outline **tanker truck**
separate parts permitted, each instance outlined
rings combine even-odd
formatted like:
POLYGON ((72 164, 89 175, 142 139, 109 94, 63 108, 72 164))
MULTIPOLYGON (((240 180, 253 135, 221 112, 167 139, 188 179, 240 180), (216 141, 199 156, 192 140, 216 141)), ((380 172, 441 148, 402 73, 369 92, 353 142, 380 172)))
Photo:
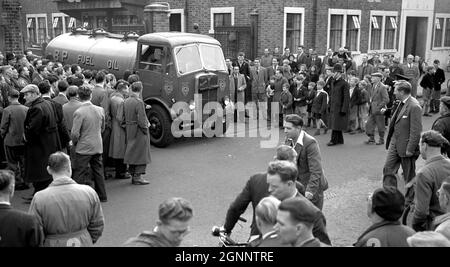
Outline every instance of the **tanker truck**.
POLYGON ((48 45, 46 51, 47 55, 51 54, 55 60, 64 64, 79 64, 83 69, 105 70, 116 75, 117 79, 122 78, 125 70, 131 70, 139 75, 144 87, 141 97, 148 106, 147 113, 150 124, 150 136, 152 144, 158 147, 165 147, 171 144, 175 138, 181 137, 204 136, 206 130, 208 135, 222 133, 227 129, 233 106, 230 97, 228 72, 220 43, 215 39, 205 35, 173 32, 153 33, 139 36, 134 33, 122 35, 112 34, 100 29, 89 31, 82 29, 76 29, 69 33, 63 34, 53 39, 48 45))

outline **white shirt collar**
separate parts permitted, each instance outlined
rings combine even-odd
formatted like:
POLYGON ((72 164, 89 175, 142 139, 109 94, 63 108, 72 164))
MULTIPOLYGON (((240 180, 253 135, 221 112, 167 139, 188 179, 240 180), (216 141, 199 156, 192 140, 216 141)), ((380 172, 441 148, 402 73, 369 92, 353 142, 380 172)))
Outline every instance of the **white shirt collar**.
POLYGON ((412 97, 410 96, 408 96, 403 102, 402 100, 403 104, 407 104, 406 103, 409 99, 410 98, 412 97))
POLYGON ((262 238, 263 240, 267 238, 269 236, 275 233, 277 231, 275 230, 271 231, 270 231, 262 236, 262 238))
POLYGON ((298 193, 298 191, 296 187, 294 193, 291 197, 287 198, 288 199, 292 199, 296 197, 298 193))
POLYGON ((305 133, 302 129, 301 132, 297 140, 297 143, 295 144, 301 144, 299 145, 303 146, 303 141, 305 133))
POLYGON ((0 202, 0 204, 7 205, 11 206, 9 205, 11 205, 10 202, 0 202))

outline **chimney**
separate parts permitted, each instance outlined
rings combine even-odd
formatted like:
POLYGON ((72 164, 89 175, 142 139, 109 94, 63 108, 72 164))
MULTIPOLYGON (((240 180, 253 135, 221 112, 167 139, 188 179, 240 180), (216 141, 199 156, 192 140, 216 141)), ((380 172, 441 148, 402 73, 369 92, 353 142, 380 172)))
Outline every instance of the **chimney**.
POLYGON ((145 27, 146 33, 161 32, 167 32, 170 30, 169 23, 170 11, 170 7, 169 3, 165 2, 156 2, 149 5, 145 6, 144 11, 144 15, 145 27))

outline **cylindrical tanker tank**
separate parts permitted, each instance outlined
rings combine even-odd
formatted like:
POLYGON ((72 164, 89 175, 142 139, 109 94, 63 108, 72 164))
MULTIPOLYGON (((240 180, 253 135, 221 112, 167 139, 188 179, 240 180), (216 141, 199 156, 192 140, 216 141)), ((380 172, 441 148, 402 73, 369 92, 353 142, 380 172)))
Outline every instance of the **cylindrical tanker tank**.
POLYGON ((123 77, 125 70, 133 70, 135 65, 137 46, 137 42, 136 38, 123 38, 104 32, 100 34, 90 34, 73 32, 61 35, 53 39, 48 45, 45 52, 52 55, 55 61, 61 62, 63 64, 78 64, 85 69, 94 69, 96 70, 105 69, 114 74, 118 79, 123 77))

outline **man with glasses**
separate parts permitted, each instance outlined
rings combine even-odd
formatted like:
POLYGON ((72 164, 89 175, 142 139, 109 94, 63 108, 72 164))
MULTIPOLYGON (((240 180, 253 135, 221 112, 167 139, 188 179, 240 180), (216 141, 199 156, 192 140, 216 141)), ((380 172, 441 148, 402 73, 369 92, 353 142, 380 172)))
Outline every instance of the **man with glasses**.
POLYGON ((157 224, 153 231, 145 231, 138 235, 138 236, 127 241, 124 246, 129 247, 178 247, 189 232, 189 223, 193 216, 193 209, 190 203, 186 200, 182 198, 170 198, 159 205, 159 219, 156 224, 157 224))

